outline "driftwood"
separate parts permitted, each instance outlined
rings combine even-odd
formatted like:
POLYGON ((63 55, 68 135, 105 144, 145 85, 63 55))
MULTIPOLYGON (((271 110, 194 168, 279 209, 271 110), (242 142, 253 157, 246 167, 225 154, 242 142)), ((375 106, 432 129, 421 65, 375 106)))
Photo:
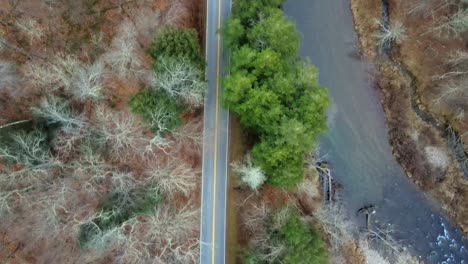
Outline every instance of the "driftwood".
POLYGON ((324 197, 324 203, 326 204, 330 204, 330 206, 333 202, 334 193, 333 190, 334 180, 331 174, 331 171, 327 163, 321 162, 317 162, 316 166, 315 167, 319 173, 321 184, 322 182, 322 189, 324 197))

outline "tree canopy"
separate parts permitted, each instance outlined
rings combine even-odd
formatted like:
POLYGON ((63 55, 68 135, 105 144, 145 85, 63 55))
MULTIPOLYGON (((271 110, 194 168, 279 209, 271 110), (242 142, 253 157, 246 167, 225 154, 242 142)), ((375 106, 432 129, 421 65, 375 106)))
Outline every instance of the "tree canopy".
POLYGON ((258 135, 259 141, 252 151, 255 162, 267 174, 269 183, 276 186, 293 187, 303 180, 303 155, 313 147, 319 135, 326 131, 326 119, 325 112, 329 104, 328 92, 318 84, 318 70, 307 61, 301 60, 298 55, 300 37, 295 28, 294 23, 288 20, 279 8, 284 0, 265 1, 239 0, 234 7, 234 15, 226 22, 223 32, 226 46, 231 52, 230 74, 223 81, 224 91, 222 100, 225 106, 238 115, 242 125, 254 132, 258 135))
POLYGON ((189 59, 195 66, 200 67, 204 66, 204 62, 198 40, 197 33, 195 29, 178 29, 167 27, 158 35, 152 44, 149 50, 149 54, 155 59, 162 57, 183 57, 189 59))
POLYGON ((289 264, 307 264, 311 263, 318 264, 324 264, 328 263, 327 252, 324 243, 319 235, 315 230, 311 229, 303 223, 301 221, 297 214, 292 214, 284 225, 280 229, 278 236, 285 244, 287 248, 287 252, 282 261, 282 263, 289 264))

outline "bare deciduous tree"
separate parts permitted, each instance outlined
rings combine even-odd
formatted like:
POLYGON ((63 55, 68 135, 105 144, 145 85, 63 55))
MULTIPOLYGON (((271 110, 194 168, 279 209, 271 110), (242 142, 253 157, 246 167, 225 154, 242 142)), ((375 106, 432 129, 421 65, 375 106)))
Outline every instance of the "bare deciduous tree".
POLYGON ((17 74, 14 66, 12 63, 4 61, 0 61, 0 90, 8 88, 13 91, 14 86, 19 82, 19 78, 17 74))
POLYGON ((99 61, 91 65, 84 65, 77 68, 74 72, 74 77, 70 93, 80 100, 87 100, 85 99, 96 100, 101 99, 103 95, 102 92, 103 88, 101 83, 104 75, 104 64, 99 61))
POLYGON ((468 9, 459 8, 457 12, 450 16, 443 18, 427 32, 425 33, 430 33, 434 32, 442 36, 451 36, 459 37, 459 35, 468 31, 468 9))
POLYGON ((383 48, 385 47, 389 47, 391 44, 395 43, 399 44, 406 39, 407 35, 406 34, 406 30, 403 25, 400 21, 395 21, 388 25, 388 26, 383 23, 380 19, 377 23, 379 25, 380 29, 376 36, 378 41, 378 45, 383 48))
POLYGON ((69 91, 71 88, 73 81, 74 72, 81 66, 81 62, 75 58, 71 56, 58 56, 49 63, 44 63, 34 62, 28 63, 24 69, 24 74, 27 78, 31 79, 41 87, 46 89, 48 91, 54 91, 62 87, 66 90, 69 91))
POLYGON ((145 150, 143 154, 152 158, 157 154, 157 150, 162 150, 165 154, 169 154, 168 149, 172 146, 174 142, 170 139, 157 134, 157 135, 152 138, 148 143, 145 148, 145 150))
POLYGON ((99 99, 103 96, 102 91, 102 80, 104 76, 104 64, 99 61, 89 65, 81 62, 72 56, 67 56, 63 57, 57 56, 50 64, 38 63, 31 63, 26 66, 24 70, 25 76, 35 81, 39 86, 47 91, 55 91, 62 88, 68 93, 80 100, 87 100, 85 99, 95 100, 99 99))
POLYGON ((24 183, 28 185, 34 180, 46 176, 51 177, 49 169, 62 165, 59 161, 52 156, 46 145, 46 135, 35 130, 35 131, 28 133, 22 131, 11 136, 12 142, 8 145, 0 145, 0 159, 7 161, 20 166, 20 168, 13 168, 10 166, 5 165, 3 169, 4 176, 0 179, 4 185, 9 186, 24 183))
POLYGON ((193 120, 183 125, 172 133, 178 142, 184 143, 188 140, 190 140, 196 144, 201 146, 203 142, 203 121, 204 120, 201 119, 197 120, 193 120))
POLYGON ((425 16, 426 16, 432 12, 431 4, 433 3, 433 0, 417 0, 413 1, 410 1, 410 7, 408 11, 408 14, 413 15, 417 15, 422 14, 425 16))
POLYGON ((248 208, 242 210, 242 223, 246 228, 248 230, 254 234, 256 233, 261 234, 265 232, 261 232, 260 230, 264 229, 272 209, 266 205, 264 201, 259 202, 261 203, 251 203, 248 208))
POLYGON ((270 209, 266 208, 262 201, 259 205, 255 205, 251 210, 254 220, 249 222, 248 225, 252 228, 257 228, 253 232, 254 236, 251 242, 253 247, 256 249, 256 254, 259 258, 267 263, 274 263, 288 248, 280 241, 270 239, 272 234, 280 229, 286 222, 290 214, 290 208, 287 207, 282 209, 274 214, 270 214, 270 209))
POLYGON ((316 213, 315 212, 314 216, 321 225, 323 229, 328 235, 330 238, 332 249, 335 253, 342 249, 344 245, 345 247, 353 238, 352 234, 354 228, 351 223, 351 222, 347 220, 345 215, 345 211, 343 207, 340 203, 333 203, 335 204, 330 204, 323 207, 316 213))
POLYGON ((202 106, 204 102, 204 96, 206 85, 204 81, 202 81, 202 73, 185 58, 168 58, 162 57, 158 59, 158 67, 162 68, 155 72, 154 76, 151 80, 151 84, 154 89, 161 89, 167 92, 173 98, 185 103, 194 108, 197 108, 202 106))
POLYGON ((25 19, 17 20, 15 24, 29 39, 30 43, 30 45, 33 45, 33 42, 37 40, 41 40, 44 35, 44 32, 37 21, 31 18, 29 18, 25 19))
POLYGON ((174 0, 170 2, 170 7, 164 18, 165 22, 165 24, 169 25, 176 26, 180 25, 181 21, 185 18, 190 15, 187 6, 184 2, 184 0, 174 0))
POLYGON ((124 79, 138 77, 142 72, 142 62, 138 54, 137 50, 138 44, 136 39, 137 35, 136 30, 134 26, 131 22, 127 20, 122 23, 116 36, 113 40, 109 52, 105 54, 105 60, 111 67, 114 72, 124 79))
POLYGON ((366 262, 366 264, 388 264, 392 263, 397 264, 418 264, 419 262, 413 257, 411 255, 407 250, 395 251, 386 255, 389 257, 385 257, 381 252, 383 250, 382 247, 371 245, 369 241, 365 239, 361 239, 359 242, 359 246, 361 251, 362 252, 366 262))
POLYGON ((169 195, 173 195, 176 193, 181 193, 185 195, 185 196, 189 196, 196 187, 197 187, 199 172, 187 166, 188 165, 175 159, 172 159, 169 163, 161 166, 154 167, 150 167, 147 173, 150 177, 150 181, 155 183, 153 184, 160 190, 169 195))
POLYGON ((159 208, 149 217, 148 221, 149 227, 146 236, 146 240, 155 243, 161 249, 162 249, 156 258, 160 263, 198 263, 199 243, 198 237, 199 213, 199 209, 193 206, 187 205, 180 209, 175 209, 165 206, 159 208))
POLYGON ((247 154, 242 162, 236 162, 232 164, 232 168, 235 174, 239 177, 243 184, 247 185, 250 188, 256 192, 260 186, 261 187, 265 181, 266 177, 264 173, 260 167, 254 166, 250 154, 247 154))
POLYGON ((141 127, 134 117, 124 113, 116 113, 103 107, 98 107, 96 110, 96 117, 97 121, 96 126, 96 131, 98 135, 98 141, 105 145, 112 156, 116 158, 121 158, 125 156, 134 154, 138 150, 144 151, 140 147, 147 141, 142 133, 141 127))
POLYGON ((53 97, 44 98, 38 107, 34 107, 31 109, 34 115, 39 118, 43 119, 49 124, 60 124, 65 132, 69 132, 74 129, 87 127, 87 125, 82 116, 77 115, 73 113, 69 105, 66 101, 62 100, 57 97, 53 97))
MULTIPOLYGON (((4 188, 7 186, 2 186, 2 188, 0 188, 0 216, 3 216, 5 214, 11 213, 11 209, 13 209, 14 205, 22 201, 27 199, 27 192, 31 190, 33 188, 30 186, 21 189, 9 188, 4 188)), ((2 176, 0 172, 0 177, 2 176)), ((1 180, 0 183, 2 183, 1 180)))

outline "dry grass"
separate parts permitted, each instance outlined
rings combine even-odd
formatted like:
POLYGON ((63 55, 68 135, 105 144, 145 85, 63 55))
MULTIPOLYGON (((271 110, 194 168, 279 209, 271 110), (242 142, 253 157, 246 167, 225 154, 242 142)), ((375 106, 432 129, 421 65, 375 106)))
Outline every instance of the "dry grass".
POLYGON ((355 27, 358 34, 361 47, 361 51, 366 57, 371 59, 376 57, 377 53, 377 36, 379 29, 379 25, 374 21, 379 21, 380 19, 382 7, 381 6, 381 1, 373 0, 351 0, 351 9, 354 17, 355 27))

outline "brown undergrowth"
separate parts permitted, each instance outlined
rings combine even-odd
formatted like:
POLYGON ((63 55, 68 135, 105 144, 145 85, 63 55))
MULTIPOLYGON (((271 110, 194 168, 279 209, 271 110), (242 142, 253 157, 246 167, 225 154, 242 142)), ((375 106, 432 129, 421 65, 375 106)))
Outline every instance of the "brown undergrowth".
MULTIPOLYGON (((165 136, 171 143, 170 147, 155 150, 151 155, 141 155, 143 151, 127 151, 121 156, 104 155, 95 161, 106 163, 102 166, 107 172, 97 181, 92 180, 98 172, 86 174, 88 169, 71 164, 83 162, 73 144, 72 151, 64 151, 51 147, 51 155, 67 165, 58 171, 50 170, 44 179, 34 176, 34 181, 39 185, 20 194, 14 193, 9 213, 2 212, 0 228, 0 263, 143 263, 156 261, 188 263, 197 262, 199 227, 197 211, 200 205, 200 193, 199 186, 201 166, 202 109, 182 115, 183 124, 176 135, 165 136), (184 166, 182 170, 190 171, 189 194, 179 190, 166 194, 159 205, 162 209, 151 215, 138 215, 120 227, 117 243, 104 251, 80 247, 78 239, 79 228, 101 210, 101 205, 109 191, 113 179, 118 179, 117 175, 132 175, 124 184, 136 183, 144 189, 146 181, 151 180, 147 173, 164 167, 172 161, 184 166), (187 213, 179 221, 188 223, 180 230, 185 230, 183 235, 173 239, 174 234, 164 233, 147 238, 150 222, 157 219, 161 221, 159 232, 168 232, 180 215, 174 212, 187 213), (172 255, 163 261, 162 252, 174 251, 172 255), (148 238, 150 243, 140 243, 148 238)), ((33 118, 30 109, 47 96, 58 96, 69 98, 62 87, 45 89, 26 75, 30 65, 48 65, 54 63, 54 59, 70 56, 82 63, 89 64, 106 59, 109 51, 115 47, 122 25, 129 24, 134 31, 136 43, 133 51, 138 64, 134 72, 133 65, 125 65, 131 73, 130 77, 117 74, 106 62, 104 78, 101 83, 105 91, 102 99, 95 101, 82 101, 71 98, 69 102, 93 128, 103 125, 97 117, 98 105, 114 119, 133 120, 128 108, 128 98, 146 85, 152 61, 147 54, 147 49, 159 31, 165 26, 199 28, 199 2, 194 0, 154 0, 120 1, 114 0, 92 1, 0 1, 0 61, 13 64, 16 81, 0 88, 0 125, 19 120, 33 118)), ((146 143, 154 136, 137 116, 134 131, 146 143)), ((176 172, 171 177, 179 177, 183 172, 176 172)), ((2 171, 1 177, 8 175, 2 171)), ((137 146, 126 147, 131 150, 137 146)))

